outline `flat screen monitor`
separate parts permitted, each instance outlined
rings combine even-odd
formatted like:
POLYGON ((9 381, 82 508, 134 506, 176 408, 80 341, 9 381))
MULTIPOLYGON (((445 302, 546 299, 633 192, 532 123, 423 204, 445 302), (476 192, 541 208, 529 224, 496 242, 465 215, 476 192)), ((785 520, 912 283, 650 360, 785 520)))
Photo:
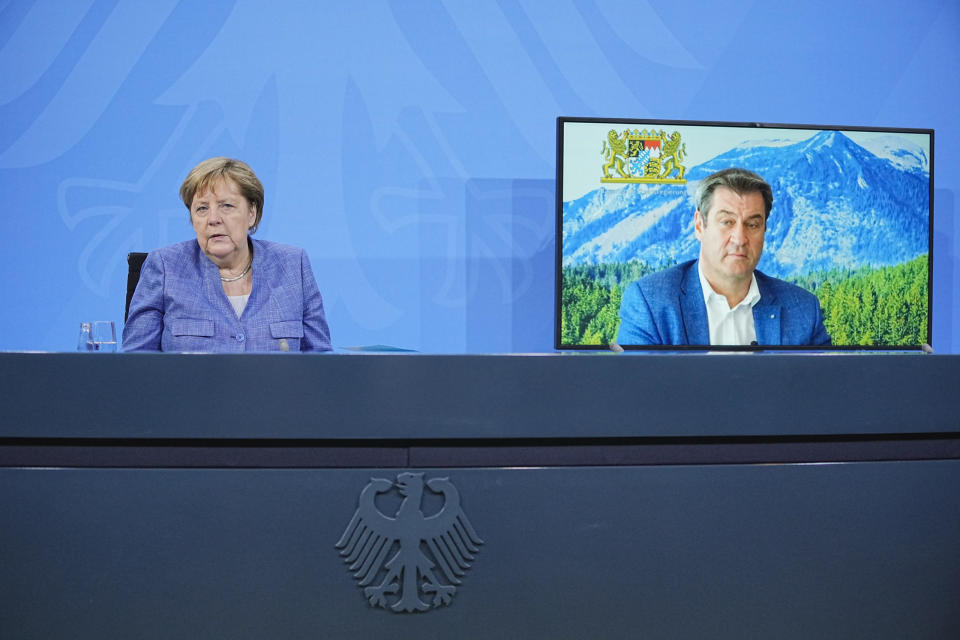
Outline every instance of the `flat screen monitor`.
MULTIPOLYGON (((773 204, 762 233, 762 251, 754 272, 758 280, 795 285, 813 294, 819 303, 821 323, 831 338, 830 350, 918 350, 931 341, 932 216, 934 131, 929 129, 560 117, 557 124, 557 226, 555 342, 556 349, 605 349, 618 343, 622 301, 627 296, 631 328, 635 311, 656 325, 649 333, 653 339, 619 341, 623 349, 706 349, 734 350, 781 349, 824 349, 823 345, 791 344, 762 328, 767 340, 735 345, 710 344, 708 328, 693 326, 706 322, 706 314, 689 303, 696 298, 702 310, 705 290, 700 262, 701 243, 696 230, 694 196, 700 180, 720 170, 735 167, 758 173, 772 188, 773 204), (658 280, 640 280, 663 271, 658 280)), ((778 301, 787 308, 796 300, 811 297, 786 295, 778 301)))

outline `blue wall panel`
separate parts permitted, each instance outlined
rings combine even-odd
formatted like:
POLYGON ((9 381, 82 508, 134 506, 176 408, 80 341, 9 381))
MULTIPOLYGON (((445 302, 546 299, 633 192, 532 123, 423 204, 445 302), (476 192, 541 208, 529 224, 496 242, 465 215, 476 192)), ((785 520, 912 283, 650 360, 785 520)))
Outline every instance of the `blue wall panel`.
POLYGON ((11 0, 0 4, 0 188, 5 209, 0 226, 0 268, 4 274, 0 312, 0 349, 72 350, 79 320, 122 318, 126 251, 152 249, 193 235, 176 189, 193 163, 213 155, 240 156, 253 166, 268 189, 261 237, 303 245, 309 252, 326 300, 335 346, 384 343, 430 352, 546 351, 552 346, 555 125, 557 115, 643 117, 936 128, 935 180, 934 347, 940 352, 960 352, 958 273, 960 241, 953 218, 960 177, 960 130, 953 107, 960 97, 960 5, 930 0, 862 4, 809 1, 657 4, 625 1, 373 2, 351 5, 307 2, 11 0))

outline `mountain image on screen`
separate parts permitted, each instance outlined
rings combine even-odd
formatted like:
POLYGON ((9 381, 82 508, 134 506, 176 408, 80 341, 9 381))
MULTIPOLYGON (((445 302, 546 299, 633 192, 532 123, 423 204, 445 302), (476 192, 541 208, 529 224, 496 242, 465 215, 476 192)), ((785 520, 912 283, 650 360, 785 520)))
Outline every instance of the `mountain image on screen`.
POLYGON ((779 278, 795 278, 817 271, 900 265, 928 252, 929 237, 929 161, 923 149, 893 134, 872 138, 866 150, 840 131, 822 131, 803 141, 785 145, 770 141, 742 144, 686 171, 687 185, 652 184, 630 184, 618 189, 599 188, 563 205, 562 258, 563 267, 642 261, 655 271, 697 257, 700 245, 694 236, 692 191, 699 180, 720 169, 739 166, 759 173, 773 186, 774 204, 768 223, 764 252, 757 269, 779 278))
MULTIPOLYGON (((617 337, 622 290, 632 281, 699 256, 699 245, 694 232, 694 192, 700 180, 721 169, 742 167, 762 175, 773 188, 774 202, 767 225, 759 270, 807 289, 817 296, 834 346, 853 348, 919 347, 929 340, 930 207, 932 130, 917 130, 929 136, 929 145, 918 144, 918 136, 900 135, 895 131, 846 132, 830 129, 812 132, 804 139, 788 129, 744 130, 753 140, 720 146, 707 160, 689 164, 682 181, 656 179, 646 182, 615 178, 601 181, 602 158, 598 153, 596 188, 561 203, 560 286, 557 302, 557 343, 561 348, 608 345, 617 337)), ((684 134, 694 149, 712 134, 706 127, 684 134)), ((595 178, 568 174, 563 166, 558 175, 579 184, 595 178)))

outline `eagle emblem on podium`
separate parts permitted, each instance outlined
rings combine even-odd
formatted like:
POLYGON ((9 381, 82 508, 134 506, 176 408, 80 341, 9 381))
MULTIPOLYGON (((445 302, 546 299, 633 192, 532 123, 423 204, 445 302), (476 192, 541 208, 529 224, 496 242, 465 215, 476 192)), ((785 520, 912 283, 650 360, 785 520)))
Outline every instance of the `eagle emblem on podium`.
POLYGON ((384 478, 372 478, 360 494, 358 508, 335 546, 359 583, 370 605, 398 612, 420 612, 450 604, 459 584, 483 543, 473 528, 461 506, 459 492, 447 477, 424 480, 424 473, 404 472, 397 475, 395 482, 384 478), (378 497, 384 498, 396 490, 402 498, 394 515, 383 513, 378 505, 378 497), (442 499, 442 505, 436 513, 425 514, 422 505, 426 488, 430 492, 426 497, 442 499))

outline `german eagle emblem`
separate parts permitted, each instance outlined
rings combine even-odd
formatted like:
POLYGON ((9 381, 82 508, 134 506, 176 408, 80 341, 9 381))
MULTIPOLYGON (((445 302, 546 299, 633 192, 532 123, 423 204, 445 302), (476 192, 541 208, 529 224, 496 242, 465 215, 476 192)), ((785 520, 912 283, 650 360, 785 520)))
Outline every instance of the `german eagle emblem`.
POLYGON ((399 474, 395 483, 384 478, 372 478, 359 497, 359 506, 336 546, 361 586, 370 605, 399 612, 424 611, 451 603, 453 595, 483 542, 477 535, 461 507, 459 492, 447 478, 434 478, 424 482, 422 473, 405 472, 399 474), (394 517, 384 514, 376 504, 377 496, 397 488, 403 499, 394 517), (443 497, 443 505, 434 515, 425 515, 421 507, 424 496, 424 484, 433 493, 443 497), (421 592, 428 597, 429 603, 420 599, 421 592))

